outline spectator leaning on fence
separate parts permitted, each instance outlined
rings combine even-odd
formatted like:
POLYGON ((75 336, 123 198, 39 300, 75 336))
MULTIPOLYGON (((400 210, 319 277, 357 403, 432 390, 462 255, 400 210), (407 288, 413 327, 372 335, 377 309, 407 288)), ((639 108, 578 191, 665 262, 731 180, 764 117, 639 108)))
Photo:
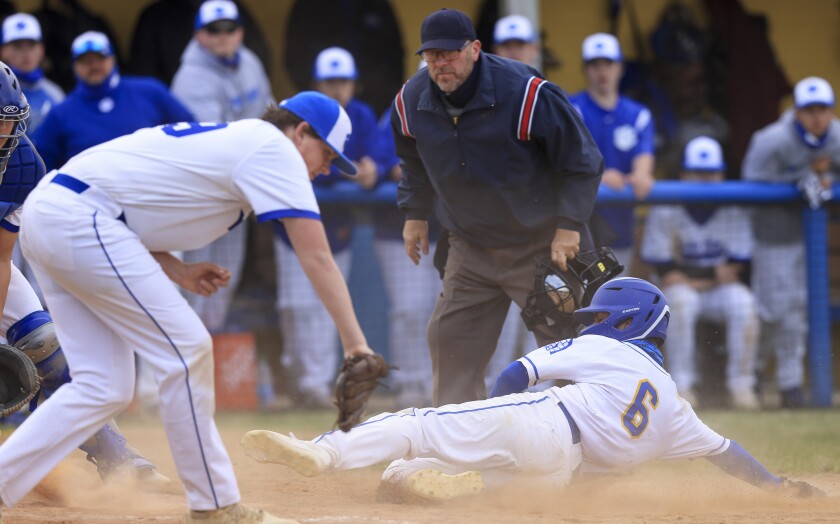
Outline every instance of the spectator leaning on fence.
MULTIPOLYGON (((643 199, 649 192, 654 182, 653 171, 654 165, 653 146, 654 126, 651 112, 643 105, 619 94, 619 84, 623 71, 623 57, 619 42, 615 36, 605 33, 596 33, 585 38, 582 45, 583 72, 586 80, 586 90, 571 96, 570 101, 580 113, 604 158, 604 171, 601 183, 618 191, 630 185, 637 199, 643 199)), ((631 273, 634 245, 634 205, 598 205, 595 212, 607 222, 616 238, 611 242, 604 238, 595 238, 598 245, 609 245, 627 273, 631 273)))
MULTIPOLYGON (((339 363, 337 331, 325 306, 319 299, 295 254, 283 225, 278 223, 276 227, 275 250, 278 276, 277 280, 278 308, 284 343, 283 364, 295 382, 296 403, 305 407, 332 407, 332 387, 339 363)), ((377 120, 374 111, 365 103, 354 98, 355 84, 358 74, 354 58, 347 50, 339 47, 331 47, 321 51, 316 58, 313 69, 313 88, 339 102, 348 114, 353 130, 343 150, 357 168, 356 177, 350 177, 334 165, 328 175, 320 177, 313 182, 314 186, 333 187, 337 184, 357 184, 366 189, 373 187, 381 176, 378 165, 374 160, 377 143, 377 120)), ((349 275, 352 259, 351 246, 354 224, 353 211, 346 207, 322 206, 322 219, 334 258, 346 280, 349 275)))
MULTIPOLYGON (((757 297, 762 322, 760 347, 774 351, 776 358, 776 374, 783 407, 801 407, 806 404, 802 388, 804 377, 803 361, 807 331, 807 288, 805 274, 805 253, 801 207, 785 204, 763 207, 753 215, 753 229, 756 240, 753 262, 752 285, 757 297)), ((786 111, 779 120, 758 131, 753 135, 743 163, 742 175, 745 179, 766 182, 797 184, 808 204, 814 209, 831 197, 830 187, 840 171, 840 123, 834 115, 835 97, 832 87, 823 78, 809 77, 797 83, 794 90, 794 107, 786 111)))
MULTIPOLYGON (((642 243, 642 259, 653 266, 661 281, 661 287, 670 304, 671 310, 665 364, 681 395, 693 404, 699 400, 694 388, 698 381, 695 366, 697 320, 704 319, 725 325, 727 355, 726 382, 732 406, 739 409, 758 409, 760 405, 754 390, 758 329, 758 318, 753 293, 745 284, 753 243, 748 214, 742 207, 690 204, 654 206, 649 215, 642 243)), ((689 182, 718 183, 724 180, 726 168, 720 144, 710 137, 698 137, 689 142, 685 148, 680 179, 689 182)))

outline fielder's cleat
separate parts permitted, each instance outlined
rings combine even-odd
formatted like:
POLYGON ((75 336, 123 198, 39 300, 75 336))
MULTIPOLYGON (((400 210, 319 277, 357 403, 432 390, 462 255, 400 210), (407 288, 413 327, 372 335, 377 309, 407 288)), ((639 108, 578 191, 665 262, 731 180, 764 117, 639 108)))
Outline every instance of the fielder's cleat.
POLYGON ((484 488, 484 483, 479 471, 470 471, 455 475, 448 475, 433 469, 424 469, 410 474, 406 480, 407 490, 413 495, 426 500, 437 501, 443 501, 464 496, 479 494, 484 488))
POLYGON ((248 456, 261 463, 276 463, 285 465, 293 469, 303 476, 314 477, 330 469, 332 461, 328 452, 323 448, 309 441, 301 440, 274 432, 263 430, 254 430, 245 434, 241 441, 241 445, 248 456))
POLYGON ((236 503, 216 510, 204 511, 190 511, 187 517, 187 523, 206 524, 298 524, 296 520, 280 518, 267 513, 262 510, 248 508, 240 503, 236 503))

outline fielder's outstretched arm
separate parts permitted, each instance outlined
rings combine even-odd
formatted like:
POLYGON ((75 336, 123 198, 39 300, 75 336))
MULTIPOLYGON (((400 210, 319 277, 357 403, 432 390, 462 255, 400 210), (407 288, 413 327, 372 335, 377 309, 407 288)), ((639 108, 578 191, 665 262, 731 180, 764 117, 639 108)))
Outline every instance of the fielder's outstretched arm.
POLYGON ((304 271, 312 284, 318 296, 330 314, 338 330, 345 356, 367 354, 373 353, 368 345, 357 319, 346 283, 333 257, 322 223, 318 220, 307 218, 284 218, 282 220, 291 243, 304 271))

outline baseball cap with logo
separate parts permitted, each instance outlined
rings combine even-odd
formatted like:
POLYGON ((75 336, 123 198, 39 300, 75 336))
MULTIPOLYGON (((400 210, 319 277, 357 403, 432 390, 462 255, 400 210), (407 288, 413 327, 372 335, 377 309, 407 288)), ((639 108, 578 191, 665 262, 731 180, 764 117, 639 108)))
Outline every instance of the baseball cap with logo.
POLYGON ((824 79, 817 77, 807 77, 796 84, 794 91, 794 98, 795 108, 800 109, 812 105, 823 105, 831 107, 835 106, 835 97, 831 85, 824 79))
POLYGON ((501 44, 512 40, 530 43, 535 42, 535 35, 533 27, 531 23, 526 17, 519 15, 511 15, 500 19, 496 22, 494 32, 494 44, 501 44))
POLYGON ((419 54, 426 50, 432 49, 449 50, 460 50, 467 41, 472 41, 477 39, 474 27, 469 17, 465 14, 457 10, 444 8, 434 12, 425 19, 421 27, 421 45, 417 52, 419 54))
POLYGON ((717 141, 709 137, 703 136, 692 139, 686 146, 684 152, 683 165, 683 170, 688 171, 713 172, 724 171, 726 168, 721 147, 717 141))
POLYGON ((338 156, 333 160, 334 164, 345 173, 355 175, 357 171, 353 163, 343 152, 347 139, 351 135, 352 127, 351 122, 347 114, 337 101, 323 94, 313 91, 304 91, 279 103, 279 107, 283 108, 296 115, 308 123, 316 134, 336 152, 338 156))
POLYGON ((354 59, 350 52, 340 47, 330 47, 320 52, 317 57, 315 63, 313 76, 315 81, 320 81, 334 79, 347 79, 356 80, 358 75, 354 59))
POLYGON ((37 19, 33 15, 25 13, 18 13, 9 16, 3 21, 2 28, 2 44, 6 44, 14 41, 23 40, 42 41, 42 35, 41 27, 37 19))
POLYGON ((85 54, 93 52, 105 56, 109 56, 113 55, 113 49, 108 38, 104 33, 93 31, 87 31, 76 37, 72 43, 71 48, 71 55, 74 60, 85 54))
POLYGON ((616 37, 607 33, 595 33, 584 39, 582 46, 582 58, 584 63, 599 59, 604 59, 618 62, 623 60, 620 45, 616 37))
POLYGON ((210 24, 222 20, 231 20, 236 22, 240 22, 238 9, 235 3, 229 0, 208 0, 201 4, 197 13, 194 25, 195 29, 201 29, 210 24))

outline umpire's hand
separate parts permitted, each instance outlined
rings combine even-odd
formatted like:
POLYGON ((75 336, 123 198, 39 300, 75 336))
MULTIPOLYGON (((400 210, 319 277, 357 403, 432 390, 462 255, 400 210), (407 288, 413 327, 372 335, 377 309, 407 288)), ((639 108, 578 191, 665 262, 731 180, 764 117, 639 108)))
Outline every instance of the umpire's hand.
POLYGON ((554 264, 563 271, 567 271, 567 260, 574 259, 580 248, 580 232, 558 228, 555 232, 551 245, 551 259, 554 264))
POLYGON ((425 220, 410 219, 405 222, 403 233, 403 237, 407 256, 413 261, 415 265, 419 264, 421 257, 421 253, 428 256, 429 250, 428 238, 429 230, 428 222, 425 220))

